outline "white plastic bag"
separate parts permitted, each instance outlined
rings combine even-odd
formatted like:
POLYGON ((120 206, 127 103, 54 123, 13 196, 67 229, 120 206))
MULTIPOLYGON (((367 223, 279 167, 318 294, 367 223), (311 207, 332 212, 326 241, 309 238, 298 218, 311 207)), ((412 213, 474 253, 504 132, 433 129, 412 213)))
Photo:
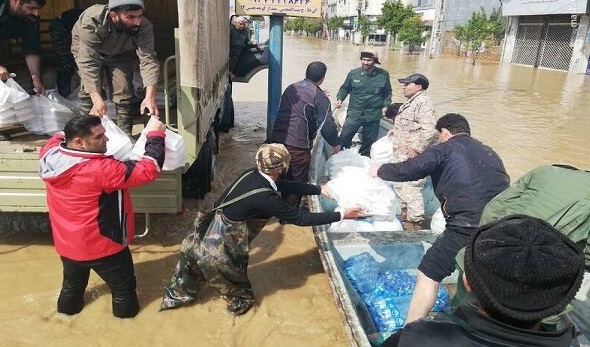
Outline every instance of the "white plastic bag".
POLYGON ((16 82, 11 77, 5 82, 0 82, 0 126, 9 126, 17 123, 21 123, 35 117, 35 115, 29 94, 16 82))
POLYGON ((345 167, 338 175, 329 181, 326 185, 330 195, 337 201, 340 208, 351 208, 355 206, 361 206, 366 213, 370 215, 373 220, 390 221, 394 220, 396 215, 400 213, 401 208, 394 192, 384 181, 378 178, 371 177, 365 169, 356 167, 345 167))
POLYGON ((372 144, 370 154, 372 160, 380 164, 391 163, 393 159, 393 142, 392 138, 386 135, 381 138, 372 144))
MULTIPOLYGON (((46 95, 37 96, 30 98, 32 104, 34 108, 35 115, 36 116, 23 122, 24 125, 27 130, 36 134, 46 134, 51 135, 63 129, 65 125, 74 115, 70 109, 49 93, 46 95)), ((17 109, 16 118, 22 121, 30 112, 28 108, 25 107, 21 109, 17 109)))
POLYGON ((101 119, 103 125, 105 129, 105 133, 109 140, 107 142, 107 150, 106 155, 111 155, 115 158, 122 161, 126 160, 130 157, 132 153, 133 145, 131 141, 127 135, 111 120, 108 117, 104 116, 101 119))
MULTIPOLYGON (((165 135, 165 158, 162 170, 168 171, 185 166, 187 153, 185 144, 182 136, 166 128, 165 135)), ((141 157, 145 154, 145 146, 147 139, 147 135, 144 128, 139 138, 133 147, 132 151, 134 156, 141 157)), ((151 122, 156 117, 152 117, 147 123, 151 122)))
POLYGON ((5 85, 9 89, 7 97, 5 101, 10 103, 15 104, 26 99, 30 97, 30 96, 14 79, 10 78, 6 80, 5 85))
POLYGON ((343 150, 331 156, 326 163, 326 174, 331 178, 336 177, 346 167, 356 167, 362 169, 368 174, 371 163, 371 159, 365 156, 360 155, 357 150, 351 148, 343 150))
POLYGON ((445 230, 446 226, 446 222, 443 215, 441 208, 439 207, 433 215, 431 220, 430 227, 433 232, 439 234, 443 232, 445 230))

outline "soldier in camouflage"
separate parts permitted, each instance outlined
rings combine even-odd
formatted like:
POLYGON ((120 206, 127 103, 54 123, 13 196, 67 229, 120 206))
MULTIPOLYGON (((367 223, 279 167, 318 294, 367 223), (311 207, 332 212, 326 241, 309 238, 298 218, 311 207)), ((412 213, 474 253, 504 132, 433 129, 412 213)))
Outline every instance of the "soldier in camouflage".
MULTIPOLYGON (((398 163, 414 157, 435 141, 437 134, 435 127, 436 122, 433 104, 425 92, 429 85, 428 79, 423 74, 412 74, 406 78, 398 79, 403 85, 403 92, 407 100, 399 109, 392 128, 387 134, 393 138, 393 162, 398 163)), ((410 182, 396 182, 394 186, 402 207, 402 223, 405 230, 418 230, 424 228, 424 204, 422 191, 424 186, 425 179, 410 182)))
POLYGON ((257 169, 248 170, 228 189, 222 195, 211 212, 198 215, 194 230, 182 242, 180 257, 171 280, 165 287, 161 310, 180 306, 193 301, 200 290, 207 284, 217 289, 220 295, 226 299, 228 311, 236 315, 244 314, 254 305, 255 301, 251 283, 247 275, 250 242, 257 236, 270 217, 276 217, 288 223, 304 226, 327 224, 346 218, 353 219, 364 215, 359 208, 352 208, 342 212, 312 213, 305 209, 292 206, 282 199, 280 193, 295 193, 305 195, 316 195, 322 192, 320 187, 304 183, 278 180, 281 174, 288 169, 291 156, 283 144, 263 144, 257 153, 256 157, 257 169))

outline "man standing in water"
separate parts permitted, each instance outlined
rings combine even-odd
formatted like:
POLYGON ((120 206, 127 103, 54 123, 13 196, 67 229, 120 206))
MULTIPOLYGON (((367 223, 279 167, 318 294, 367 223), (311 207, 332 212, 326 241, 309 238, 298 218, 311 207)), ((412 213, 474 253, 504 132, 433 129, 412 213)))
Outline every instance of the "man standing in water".
POLYGON ((255 157, 257 168, 246 171, 224 192, 214 205, 214 209, 197 220, 194 231, 183 240, 180 253, 180 258, 170 282, 165 286, 161 310, 177 307, 192 302, 200 291, 207 283, 216 289, 227 300, 227 310, 235 315, 245 314, 254 304, 255 300, 251 284, 247 274, 250 244, 259 233, 269 218, 276 217, 285 222, 303 226, 328 224, 344 219, 351 219, 366 216, 359 208, 351 208, 341 212, 332 212, 312 213, 305 209, 292 206, 282 199, 281 194, 292 193, 307 195, 319 195, 322 191, 320 187, 304 183, 281 180, 278 178, 289 168, 290 156, 285 146, 281 144, 264 144, 258 150, 255 157))
POLYGON ((364 49, 360 55, 362 67, 351 70, 339 90, 335 107, 339 108, 346 97, 350 95, 346 119, 340 135, 342 148, 351 148, 352 140, 358 129, 362 127, 362 143, 358 153, 369 157, 371 145, 376 141, 379 131, 381 117, 385 114, 387 107, 391 104, 392 90, 389 73, 383 69, 375 66, 375 64, 380 64, 377 52, 364 49))
POLYGON ((406 323, 425 317, 431 310, 436 300, 439 283, 455 270, 455 258, 459 250, 466 245, 470 237, 478 226, 483 209, 490 200, 508 187, 510 181, 501 159, 491 148, 471 137, 469 124, 465 118, 458 114, 451 113, 445 115, 438 120, 435 127, 438 132, 440 144, 428 147, 424 152, 403 162, 371 166, 370 174, 393 182, 414 181, 431 175, 435 194, 440 202, 446 223, 446 228, 424 255, 418 268, 417 282, 409 308, 406 323))
POLYGON ((147 139, 144 155, 141 160, 120 161, 105 155, 107 138, 99 117, 84 115, 69 120, 62 132, 54 135, 40 151, 40 175, 47 187, 47 204, 56 251, 60 255, 63 267, 63 281, 57 304, 57 312, 69 315, 78 314, 84 308, 84 295, 91 269, 105 281, 112 294, 112 311, 115 316, 121 318, 134 317, 139 311, 133 262, 129 246, 135 234, 134 212, 128 189, 151 182, 158 178, 164 161, 164 149, 165 125, 159 121, 148 123, 146 129, 147 139))
MULTIPOLYGON (((327 68, 323 62, 312 62, 307 66, 305 79, 292 84, 286 88, 282 95, 276 118, 268 142, 283 143, 288 150, 291 157, 290 165, 285 178, 288 180, 306 183, 309 181, 309 171, 311 163, 311 151, 315 137, 318 131, 332 147, 332 153, 340 152, 340 140, 335 122, 332 116, 330 101, 320 86, 323 82, 326 74, 327 68)), ((285 197, 286 202, 298 207, 301 200, 301 195, 292 194, 285 197)))
MULTIPOLYGON (((435 141, 436 137, 435 123, 436 123, 434 108, 430 98, 424 93, 429 86, 429 80, 422 74, 412 74, 406 78, 398 79, 403 85, 403 93, 407 100, 399 109, 392 128, 387 134, 392 137, 393 149, 393 163, 401 162, 413 157, 422 152, 435 141)), ((408 182, 396 182, 394 186, 396 194, 400 199, 402 210, 402 223, 405 230, 421 230, 424 226, 424 209, 423 190, 425 179, 408 182)))

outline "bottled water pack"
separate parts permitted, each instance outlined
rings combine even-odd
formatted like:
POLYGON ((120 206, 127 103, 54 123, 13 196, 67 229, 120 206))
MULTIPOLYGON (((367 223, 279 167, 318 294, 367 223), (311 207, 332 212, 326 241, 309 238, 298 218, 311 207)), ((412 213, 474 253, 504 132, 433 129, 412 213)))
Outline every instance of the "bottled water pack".
MULTIPOLYGON (((379 270, 379 263, 367 251, 346 259, 344 263, 344 272, 354 288, 365 303, 377 331, 388 336, 404 326, 410 302, 416 283, 416 277, 411 275, 407 271, 399 270, 394 271, 388 270, 383 272, 379 270)), ((450 296, 445 287, 440 285, 437 295, 437 299, 432 311, 440 311, 447 310, 450 305, 450 296)))

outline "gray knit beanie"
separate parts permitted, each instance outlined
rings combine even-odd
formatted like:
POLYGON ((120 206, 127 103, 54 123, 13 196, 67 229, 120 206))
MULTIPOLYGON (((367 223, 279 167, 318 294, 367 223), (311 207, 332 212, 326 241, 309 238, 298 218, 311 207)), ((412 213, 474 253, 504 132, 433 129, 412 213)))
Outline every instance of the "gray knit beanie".
POLYGON ((109 0, 108 6, 110 10, 121 6, 128 5, 134 5, 139 6, 143 9, 145 9, 145 8, 143 0, 109 0))
POLYGON ((466 247, 465 256, 465 273, 473 293, 489 314, 504 321, 519 322, 537 322, 544 318, 561 312, 574 297, 580 287, 584 271, 584 255, 575 244, 548 223, 540 219, 522 215, 512 215, 482 226, 474 233, 466 247))

